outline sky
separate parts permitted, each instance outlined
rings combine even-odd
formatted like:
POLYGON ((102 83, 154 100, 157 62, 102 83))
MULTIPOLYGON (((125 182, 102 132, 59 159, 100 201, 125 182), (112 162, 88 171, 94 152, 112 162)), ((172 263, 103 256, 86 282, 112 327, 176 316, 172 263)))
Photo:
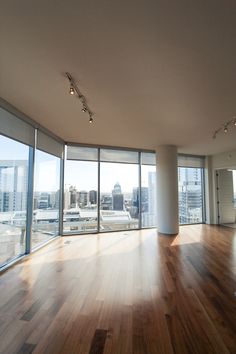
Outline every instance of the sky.
MULTIPOLYGON (((111 192, 114 186, 117 181, 121 186, 122 192, 132 192, 133 188, 138 186, 138 166, 134 165, 107 163, 101 163, 100 175, 101 177, 101 192, 111 192)), ((97 162, 71 161, 67 161, 66 165, 65 178, 65 184, 69 184, 75 186, 79 190, 90 190, 94 189, 97 190, 97 183, 98 179, 97 168, 97 162)))
POLYGON ((37 151, 36 154, 35 177, 34 186, 34 190, 37 191, 50 192, 59 190, 60 186, 59 184, 60 182, 60 162, 59 158, 57 158, 41 151, 37 151))
MULTIPOLYGON (((100 172, 101 188, 101 192, 111 192, 117 182, 121 185, 121 189, 123 193, 131 193, 136 186, 137 188, 139 183, 138 180, 138 165, 131 164, 111 163, 104 163, 106 162, 100 164, 100 172)), ((70 185, 76 186, 77 190, 87 190, 97 189, 97 162, 73 161, 66 161, 65 179, 65 183, 67 186, 70 185)), ((148 171, 155 171, 155 166, 145 166, 142 171, 142 186, 148 186, 148 171)))
MULTIPOLYGON (((36 156, 35 178, 34 185, 34 190, 46 192, 57 191, 59 188, 60 168, 59 159, 51 155, 41 151, 37 151, 36 156)), ((21 143, 17 142, 13 140, 0 135, 0 160, 28 160, 29 152, 29 147, 21 143)))

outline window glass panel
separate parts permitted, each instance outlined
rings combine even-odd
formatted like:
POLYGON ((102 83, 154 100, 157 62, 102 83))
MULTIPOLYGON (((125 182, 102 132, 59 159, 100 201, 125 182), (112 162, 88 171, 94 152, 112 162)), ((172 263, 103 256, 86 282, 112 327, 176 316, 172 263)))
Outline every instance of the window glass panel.
POLYGON ((59 234, 59 219, 60 173, 60 159, 57 157, 36 149, 35 163, 34 184, 33 215, 32 236, 32 247, 34 248, 54 237, 59 234))
POLYGON ((80 160, 97 161, 98 157, 98 149, 96 148, 83 147, 75 146, 67 146, 67 160, 80 160))
POLYGON ((179 220, 180 224, 199 223, 203 222, 203 187, 202 168, 186 168, 180 167, 178 170, 178 177, 179 199, 179 220))
POLYGON ((107 149, 101 149, 100 152, 100 160, 106 162, 112 162, 131 163, 138 163, 139 161, 139 159, 138 152, 134 151, 117 150, 107 149))
POLYGON ((117 163, 107 163, 103 162, 100 166, 100 179, 101 183, 100 196, 100 230, 103 231, 116 230, 133 229, 138 228, 139 224, 138 185, 139 185, 138 176, 138 165, 134 165, 117 163))
POLYGON ((0 267, 14 258, 25 253, 26 219, 27 199, 28 177, 28 167, 29 147, 23 144, 2 136, 0 134, 0 267))
POLYGON ((234 208, 236 208, 236 170, 233 170, 233 181, 234 195, 234 208))
POLYGON ((141 163, 144 165, 156 165, 156 154, 154 153, 150 153, 142 152, 141 155, 141 163))
POLYGON ((141 215, 142 227, 152 227, 157 225, 157 217, 156 194, 156 166, 148 165, 142 165, 141 168, 141 215))
POLYGON ((97 222, 98 216, 97 205, 98 189, 97 185, 98 181, 98 163, 93 161, 66 161, 65 174, 64 199, 64 205, 63 228, 64 233, 80 233, 98 231, 97 222))

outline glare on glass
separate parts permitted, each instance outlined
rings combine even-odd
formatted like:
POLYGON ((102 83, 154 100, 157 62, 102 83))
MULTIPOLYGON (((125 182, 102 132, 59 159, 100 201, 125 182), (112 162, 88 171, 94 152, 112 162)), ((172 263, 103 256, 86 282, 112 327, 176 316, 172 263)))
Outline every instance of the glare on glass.
POLYGON ((55 156, 39 150, 36 150, 35 158, 34 183, 33 206, 32 240, 32 248, 35 248, 59 234, 59 210, 60 188, 60 159, 55 156))
POLYGON ((26 235, 26 215, 27 203, 28 169, 28 165, 29 147, 23 144, 0 135, 0 267, 11 260, 25 253, 26 235))

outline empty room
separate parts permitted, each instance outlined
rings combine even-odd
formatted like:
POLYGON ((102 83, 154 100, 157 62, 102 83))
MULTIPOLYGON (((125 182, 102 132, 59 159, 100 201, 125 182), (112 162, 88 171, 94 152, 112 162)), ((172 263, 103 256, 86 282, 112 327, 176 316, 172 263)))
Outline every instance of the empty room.
POLYGON ((100 0, 56 1, 2 0, 0 14, 0 354, 227 354, 236 353, 236 65, 236 3, 231 1, 100 0))

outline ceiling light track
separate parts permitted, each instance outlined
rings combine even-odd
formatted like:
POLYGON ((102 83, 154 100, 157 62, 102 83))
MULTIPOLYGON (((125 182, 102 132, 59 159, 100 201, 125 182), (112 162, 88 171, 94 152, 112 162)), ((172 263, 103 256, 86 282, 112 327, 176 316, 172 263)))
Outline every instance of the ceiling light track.
POLYGON ((81 111, 88 114, 89 116, 89 122, 90 124, 93 123, 94 119, 93 118, 93 114, 88 105, 85 97, 80 91, 75 81, 71 75, 70 73, 66 72, 66 75, 70 84, 69 93, 71 95, 76 95, 79 99, 82 105, 82 107, 81 111))
POLYGON ((232 119, 228 121, 221 125, 221 127, 220 127, 216 130, 215 131, 212 137, 214 139, 216 138, 217 134, 223 131, 226 135, 228 133, 230 128, 232 127, 236 127, 236 117, 233 117, 232 119))

